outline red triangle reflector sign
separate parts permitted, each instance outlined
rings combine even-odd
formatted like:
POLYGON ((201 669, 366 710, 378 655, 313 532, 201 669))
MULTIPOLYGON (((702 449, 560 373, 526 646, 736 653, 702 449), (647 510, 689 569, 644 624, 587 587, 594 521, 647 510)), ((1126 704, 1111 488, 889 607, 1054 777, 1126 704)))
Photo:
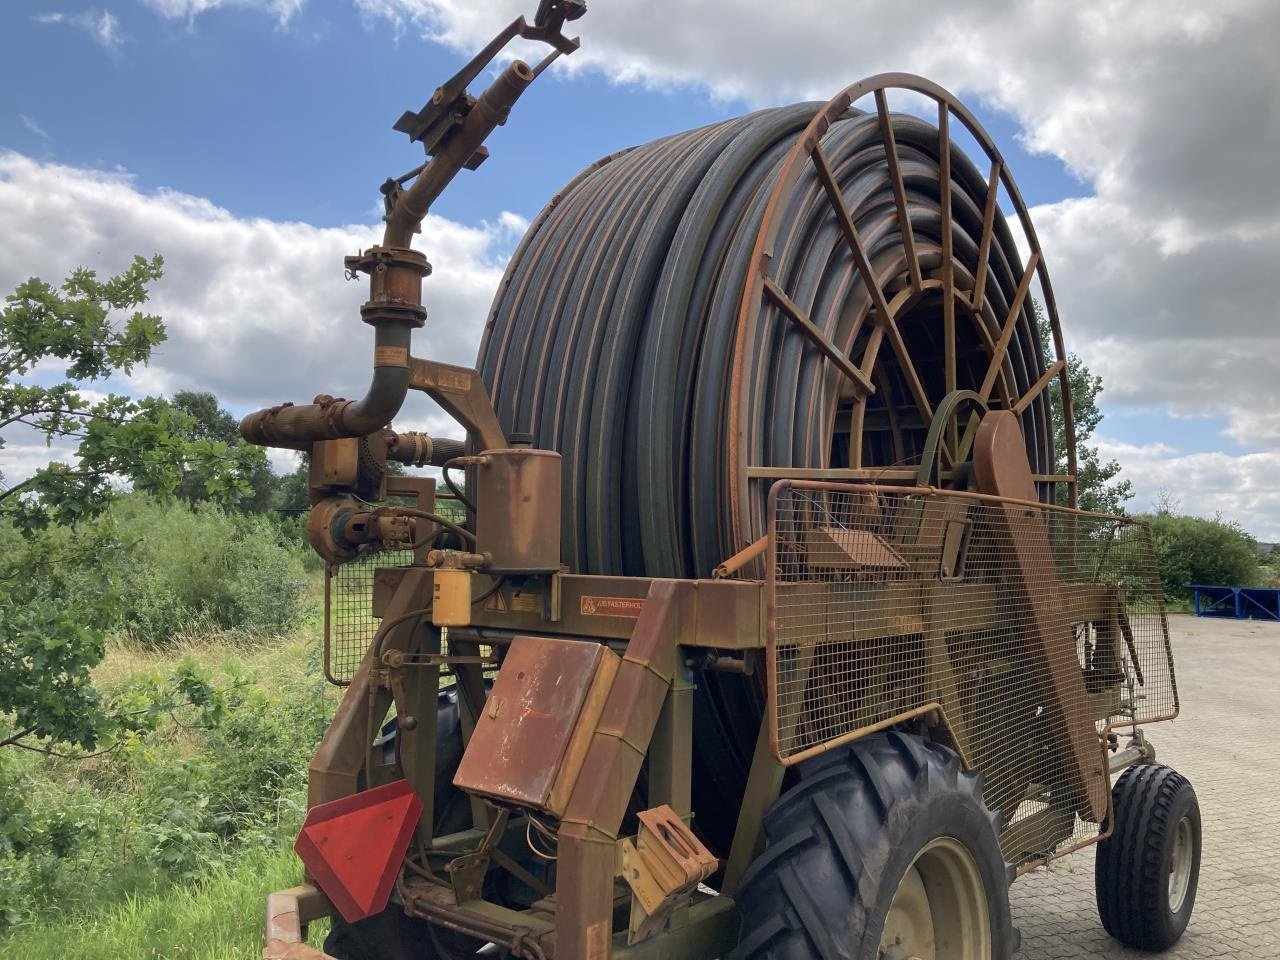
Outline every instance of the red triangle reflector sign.
POLYGON ((386 906, 396 877, 423 808, 422 802, 407 781, 400 780, 311 808, 293 848, 311 876, 347 922, 354 922, 381 912, 386 906))

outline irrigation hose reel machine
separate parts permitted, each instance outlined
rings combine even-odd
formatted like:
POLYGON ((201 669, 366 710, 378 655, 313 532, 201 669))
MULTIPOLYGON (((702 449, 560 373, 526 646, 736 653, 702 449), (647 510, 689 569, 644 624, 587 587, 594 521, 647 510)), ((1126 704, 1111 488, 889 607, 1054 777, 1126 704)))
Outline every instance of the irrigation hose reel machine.
POLYGON ((424 146, 426 162, 383 184, 387 223, 381 243, 346 260, 349 274, 370 279, 361 318, 374 328, 374 374, 366 396, 275 407, 244 418, 248 441, 309 452, 312 544, 326 560, 325 674, 346 692, 310 767, 308 815, 297 844, 307 883, 269 897, 266 958, 463 957, 486 951, 522 958, 1006 958, 1017 948, 1007 889, 1016 874, 1097 843, 1098 905, 1106 929, 1127 945, 1159 950, 1180 937, 1193 905, 1200 850, 1199 816, 1191 784, 1155 759, 1141 726, 1179 712, 1169 635, 1148 529, 1138 521, 1077 511, 1070 388, 1053 290, 1028 212, 996 147, 966 107, 934 83, 904 74, 873 76, 822 102, 767 109, 609 155, 572 179, 535 219, 506 270, 473 369, 413 356, 410 337, 428 322, 421 291, 431 264, 410 245, 432 203, 455 175, 486 160, 485 140, 547 65, 578 47, 562 31, 586 4, 544 0, 532 25, 520 17, 396 128, 424 146), (451 440, 391 427, 411 390, 435 400, 466 436, 451 440), (477 98, 467 90, 516 38, 551 48, 538 67, 511 60, 477 98), (333 917, 324 953, 305 944, 307 923, 333 917), (1054 450, 1054 403, 1064 423, 1066 450, 1054 450), (441 467, 443 481, 389 467, 441 467))

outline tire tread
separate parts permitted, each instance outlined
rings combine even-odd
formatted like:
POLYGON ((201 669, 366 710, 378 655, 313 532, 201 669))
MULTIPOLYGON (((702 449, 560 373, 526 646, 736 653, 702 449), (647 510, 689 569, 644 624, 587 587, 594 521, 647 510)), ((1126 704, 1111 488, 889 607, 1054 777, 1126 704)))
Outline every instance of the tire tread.
MULTIPOLYGON (((1181 936, 1182 928, 1170 923, 1167 898, 1167 879, 1164 875, 1164 847, 1174 826, 1172 812, 1189 792, 1194 806, 1194 792, 1188 779, 1168 767, 1156 764, 1143 764, 1126 769, 1113 787, 1113 833, 1098 844, 1095 871, 1095 888, 1100 919, 1108 934, 1127 946, 1146 951, 1164 951, 1181 936)), ((1194 874, 1188 896, 1194 900, 1194 874)))
MULTIPOLYGON (((854 927, 875 915, 880 887, 877 882, 886 856, 885 834, 905 811, 899 808, 940 790, 971 809, 975 803, 992 826, 991 842, 994 855, 999 856, 995 836, 999 818, 982 803, 980 775, 962 771, 959 759, 951 750, 896 732, 874 735, 815 759, 807 771, 802 764, 798 783, 775 803, 763 821, 767 848, 748 868, 735 894, 744 922, 743 936, 729 960, 863 960, 863 956, 838 936, 841 918, 852 918, 854 927)), ((1017 938, 1009 922, 1006 887, 997 894, 1005 899, 997 933, 997 960, 1006 960, 1017 938)), ((1008 865, 1000 858, 999 878, 1008 879, 1008 865)))

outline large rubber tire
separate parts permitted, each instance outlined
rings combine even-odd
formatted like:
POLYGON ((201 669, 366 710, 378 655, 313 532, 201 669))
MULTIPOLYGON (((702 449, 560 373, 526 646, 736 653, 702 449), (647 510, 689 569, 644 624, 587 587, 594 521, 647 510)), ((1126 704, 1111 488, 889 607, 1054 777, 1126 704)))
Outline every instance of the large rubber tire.
MULTIPOLYGON (((406 916, 399 904, 393 902, 381 913, 356 923, 348 923, 336 916, 324 946, 325 952, 338 960, 446 960, 473 955, 482 943, 445 929, 433 929, 424 921, 406 916)), ((440 690, 438 701, 434 831, 438 836, 466 829, 471 825, 467 796, 451 784, 463 751, 456 687, 440 690)), ((385 748, 394 753, 394 737, 389 735, 383 739, 391 745, 385 748)))
MULTIPOLYGON (((962 770, 958 757, 950 750, 899 732, 875 735, 800 765, 801 781, 776 802, 765 818, 766 849, 745 874, 737 897, 743 920, 742 935, 731 960, 878 960, 886 918, 902 880, 922 850, 952 837, 968 854, 984 889, 974 897, 989 919, 991 960, 1007 960, 1015 948, 1008 893, 1014 870, 1003 860, 998 842, 999 817, 982 802, 982 776, 962 770)), ((948 945, 940 945, 939 958, 961 955, 948 945)))
POLYGON ((1132 949, 1163 952, 1179 940, 1185 930, 1194 907, 1201 856, 1201 818, 1196 795, 1190 782, 1171 768, 1156 764, 1144 764, 1128 768, 1113 786, 1114 831, 1097 846, 1095 881, 1098 909, 1103 926, 1111 936, 1132 949))
POLYGON ((351 925, 335 917, 334 926, 325 942, 324 951, 338 960, 449 960, 453 957, 468 955, 451 951, 442 944, 443 952, 433 945, 431 928, 425 921, 409 917, 397 905, 392 904, 383 912, 351 925))

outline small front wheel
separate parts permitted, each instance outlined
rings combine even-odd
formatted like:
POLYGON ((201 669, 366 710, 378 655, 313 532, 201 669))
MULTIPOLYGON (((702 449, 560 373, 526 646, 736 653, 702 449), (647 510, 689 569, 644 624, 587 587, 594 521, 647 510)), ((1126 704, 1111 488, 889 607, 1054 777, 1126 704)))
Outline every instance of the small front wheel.
POLYGON ((1114 828, 1111 835, 1098 844, 1095 874, 1096 898, 1103 926, 1111 936, 1130 948, 1163 952, 1180 939, 1189 921, 1196 895, 1201 854, 1201 818, 1195 791, 1187 779, 1170 768, 1156 764, 1143 764, 1127 769, 1113 787, 1114 828))

